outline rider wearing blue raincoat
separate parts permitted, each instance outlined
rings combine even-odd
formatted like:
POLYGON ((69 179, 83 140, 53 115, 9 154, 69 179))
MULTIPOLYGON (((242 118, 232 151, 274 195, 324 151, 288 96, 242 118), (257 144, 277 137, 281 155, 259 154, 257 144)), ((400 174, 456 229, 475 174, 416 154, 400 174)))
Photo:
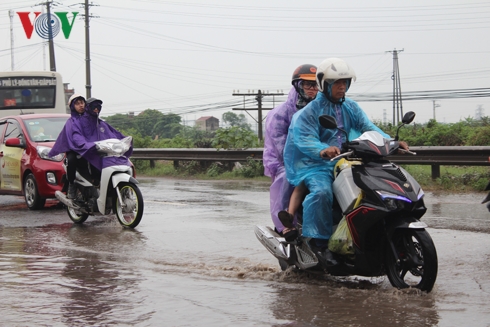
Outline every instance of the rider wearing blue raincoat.
POLYGON ((387 138, 391 138, 371 122, 365 113, 356 102, 344 97, 352 81, 356 79, 355 72, 346 62, 337 58, 331 58, 324 61, 319 65, 316 76, 319 92, 315 100, 309 103, 305 108, 294 115, 290 127, 284 151, 284 159, 287 177, 290 183, 297 187, 303 181, 310 192, 303 201, 303 219, 302 236, 315 239, 310 245, 317 247, 329 265, 330 254, 326 248, 332 232, 333 219, 332 214, 333 195, 332 190, 334 162, 328 160, 339 154, 341 145, 345 141, 345 134, 338 130, 331 130, 323 128, 319 123, 319 116, 324 115, 330 115, 336 118, 338 127, 344 129, 349 135, 349 141, 367 131, 377 131, 387 138))
POLYGON ((306 104, 314 99, 318 91, 315 80, 316 76, 316 66, 308 64, 304 64, 296 68, 293 73, 291 82, 293 86, 289 92, 287 101, 276 107, 267 115, 265 126, 266 135, 265 138, 263 155, 264 175, 271 177, 270 196, 270 209, 271 217, 277 231, 282 234, 288 233, 278 217, 279 212, 287 209, 290 201, 290 198, 294 188, 287 180, 284 165, 283 154, 289 127, 292 118, 295 113, 306 106, 306 104))

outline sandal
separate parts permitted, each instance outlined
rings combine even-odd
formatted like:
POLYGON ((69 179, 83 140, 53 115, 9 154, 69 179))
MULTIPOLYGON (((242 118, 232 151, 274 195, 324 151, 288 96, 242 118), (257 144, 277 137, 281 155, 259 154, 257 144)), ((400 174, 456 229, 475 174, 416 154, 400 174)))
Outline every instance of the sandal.
POLYGON ((294 228, 290 229, 291 228, 285 228, 280 234, 284 237, 287 242, 291 242, 295 240, 296 239, 298 235, 298 231, 294 228))
POLYGON ((284 210, 278 213, 278 217, 284 227, 291 229, 295 228, 294 227, 293 223, 294 219, 294 216, 288 212, 284 210))

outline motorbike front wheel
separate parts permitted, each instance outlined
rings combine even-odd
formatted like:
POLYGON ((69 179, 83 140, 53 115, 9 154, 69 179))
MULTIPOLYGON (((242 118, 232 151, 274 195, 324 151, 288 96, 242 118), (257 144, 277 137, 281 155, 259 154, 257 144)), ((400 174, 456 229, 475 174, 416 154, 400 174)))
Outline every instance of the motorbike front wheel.
POLYGON ((392 285, 400 289, 412 287, 425 291, 430 292, 434 285, 437 276, 438 262, 436 250, 432 240, 428 232, 424 230, 404 229, 399 229, 393 234, 392 241, 395 249, 396 257, 391 246, 387 246, 386 263, 386 269, 387 275, 392 285))
POLYGON ((144 206, 142 193, 136 185, 132 183, 126 182, 118 184, 119 191, 122 199, 122 204, 120 201, 118 196, 115 196, 113 202, 113 210, 117 217, 121 225, 125 227, 134 228, 139 224, 142 218, 144 206))

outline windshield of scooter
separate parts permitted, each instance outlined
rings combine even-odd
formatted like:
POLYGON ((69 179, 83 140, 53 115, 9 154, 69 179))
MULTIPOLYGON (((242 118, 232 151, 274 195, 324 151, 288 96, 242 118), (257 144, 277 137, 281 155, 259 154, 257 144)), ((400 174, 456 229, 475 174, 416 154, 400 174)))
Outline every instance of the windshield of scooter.
POLYGON ((387 139, 382 136, 379 132, 375 131, 369 131, 362 134, 362 135, 352 141, 368 141, 376 145, 377 146, 383 146, 386 142, 391 140, 393 142, 395 141, 392 139, 387 139))
POLYGON ((131 148, 132 141, 132 137, 128 136, 121 140, 117 139, 108 139, 100 141, 95 142, 97 147, 97 151, 106 155, 107 156, 113 156, 117 157, 122 156, 131 148))

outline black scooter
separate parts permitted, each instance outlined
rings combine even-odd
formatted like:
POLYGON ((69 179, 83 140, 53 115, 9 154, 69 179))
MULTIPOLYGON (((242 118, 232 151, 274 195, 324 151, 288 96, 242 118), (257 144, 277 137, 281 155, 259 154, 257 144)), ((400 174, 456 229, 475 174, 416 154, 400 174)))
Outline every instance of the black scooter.
MULTIPOLYGON (((392 285, 398 289, 412 287, 428 292, 432 290, 437 277, 438 263, 436 250, 430 235, 425 229, 427 225, 419 220, 427 212, 423 199, 424 193, 419 185, 407 171, 385 158, 390 155, 402 151, 415 154, 407 150, 399 149, 398 128, 395 139, 385 139, 377 132, 372 131, 364 133, 358 138, 342 144, 341 154, 331 160, 345 159, 338 162, 335 169, 336 176, 333 186, 334 199, 340 206, 343 216, 343 237, 335 238, 337 230, 332 235, 329 246, 338 264, 331 266, 322 266, 309 244, 309 239, 301 237, 301 222, 296 226, 300 236, 290 243, 268 226, 255 226, 256 237, 279 261, 281 268, 285 270, 292 266, 298 269, 308 271, 322 271, 335 276, 357 275, 371 277, 387 275, 392 285)), ((337 129, 335 118, 326 115, 319 118, 321 126, 328 129, 337 129)), ((404 116, 400 127, 413 121, 416 113, 408 112, 404 116)))

